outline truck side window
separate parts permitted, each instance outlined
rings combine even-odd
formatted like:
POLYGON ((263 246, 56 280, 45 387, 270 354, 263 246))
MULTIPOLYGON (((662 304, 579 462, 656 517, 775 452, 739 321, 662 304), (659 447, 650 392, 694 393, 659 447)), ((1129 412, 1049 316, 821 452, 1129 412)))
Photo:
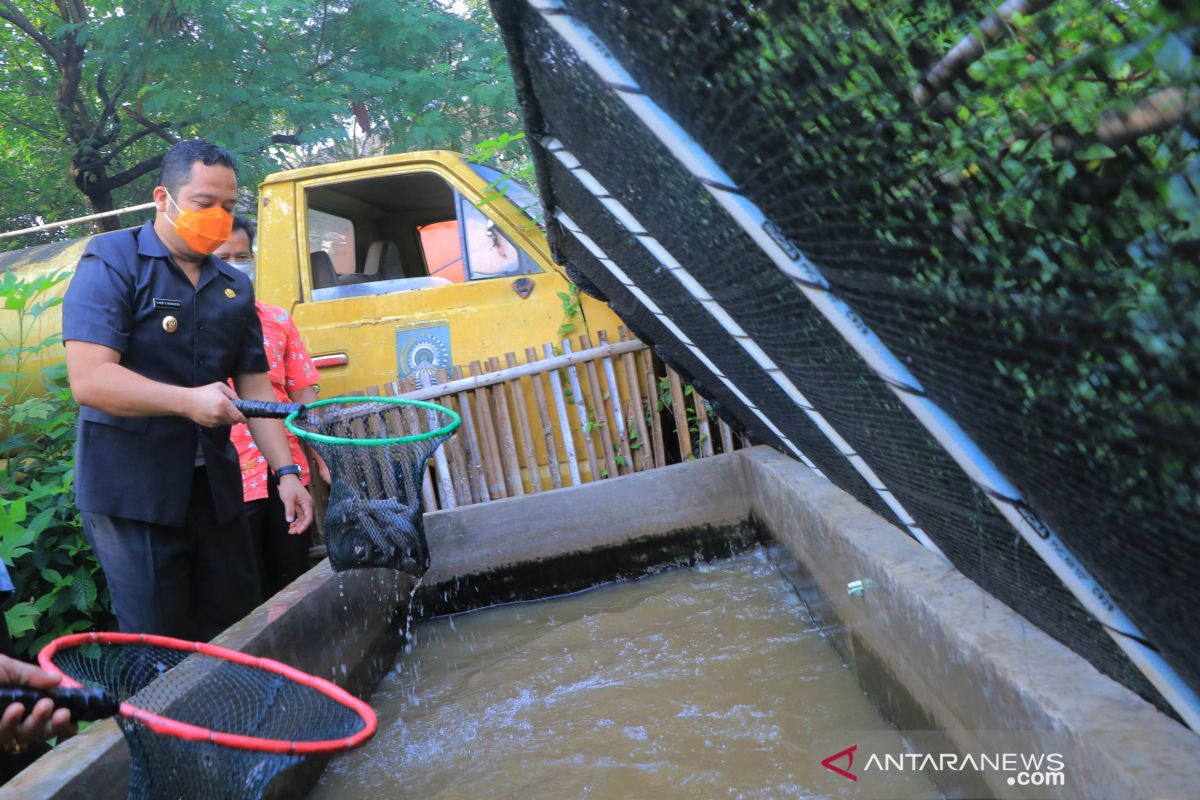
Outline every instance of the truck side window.
POLYGON ((540 271, 534 260, 503 234, 499 227, 436 172, 412 172, 306 187, 305 194, 309 228, 309 259, 313 302, 410 291, 478 280, 540 271))
POLYGON ((471 280, 530 273, 540 271, 532 260, 502 233, 496 223, 465 199, 461 203, 461 217, 465 224, 465 235, 468 267, 471 280))
POLYGON ((354 226, 351 220, 310 208, 308 214, 309 252, 323 251, 329 254, 335 271, 339 276, 355 272, 355 249, 354 226))
POLYGON ((539 268, 525 252, 513 244, 494 222, 468 201, 460 196, 458 200, 459 218, 466 223, 461 227, 458 219, 445 220, 418 227, 424 259, 430 275, 444 277, 455 283, 538 272, 539 268), (467 258, 463 259, 464 239, 467 258))

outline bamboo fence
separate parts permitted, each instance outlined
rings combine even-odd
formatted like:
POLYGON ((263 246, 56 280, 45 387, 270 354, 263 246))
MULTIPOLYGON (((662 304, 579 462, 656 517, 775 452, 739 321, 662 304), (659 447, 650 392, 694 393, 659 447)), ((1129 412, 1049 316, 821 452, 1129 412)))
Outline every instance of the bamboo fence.
MULTIPOLYGON (((625 475, 731 451, 746 445, 741 436, 712 414, 704 400, 623 328, 618 342, 610 343, 602 332, 594 343, 589 335, 525 349, 523 362, 515 352, 438 372, 429 385, 419 386, 412 377, 353 393, 362 396, 395 396, 434 401, 461 414, 462 428, 433 454, 422 485, 426 512, 531 494, 625 475)), ((404 409, 388 425, 390 436, 427 430, 416 410, 404 409)), ((318 519, 323 512, 323 498, 317 495, 318 519)), ((351 430, 350 435, 369 435, 374 432, 351 430)))

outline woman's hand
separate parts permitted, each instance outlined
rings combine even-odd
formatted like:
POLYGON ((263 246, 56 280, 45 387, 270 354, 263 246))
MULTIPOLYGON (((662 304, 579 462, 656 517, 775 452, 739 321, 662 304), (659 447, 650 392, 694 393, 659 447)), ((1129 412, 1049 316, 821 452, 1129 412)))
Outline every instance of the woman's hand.
MULTIPOLYGON (((55 709, 53 701, 48 698, 42 698, 27 715, 21 703, 11 703, 0 716, 0 745, 11 750, 14 745, 23 746, 41 742, 53 737, 65 737, 75 733, 76 726, 70 717, 70 710, 63 708, 55 709)), ((0 655, 0 684, 25 687, 33 689, 52 689, 60 683, 62 677, 45 672, 31 664, 0 655)))

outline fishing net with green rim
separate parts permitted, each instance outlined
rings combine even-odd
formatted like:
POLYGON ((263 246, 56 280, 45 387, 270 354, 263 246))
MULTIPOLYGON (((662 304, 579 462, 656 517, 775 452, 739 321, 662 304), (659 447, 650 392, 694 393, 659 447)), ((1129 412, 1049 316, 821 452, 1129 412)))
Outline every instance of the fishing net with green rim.
POLYGON ((429 552, 424 530, 422 481, 429 458, 462 422, 455 412, 438 404, 396 397, 349 397, 320 400, 290 414, 285 421, 289 430, 310 444, 328 465, 332 485, 324 522, 326 544, 331 565, 336 571, 362 567, 391 567, 415 576, 423 575, 429 567, 429 552))
POLYGON ((331 754, 354 747, 373 736, 378 720, 368 705, 334 684, 278 662, 203 643, 133 633, 81 633, 55 639, 38 654, 42 668, 64 676, 64 684, 103 688, 121 704, 117 719, 131 754, 129 797, 133 800, 258 800, 277 774, 311 755, 331 754))

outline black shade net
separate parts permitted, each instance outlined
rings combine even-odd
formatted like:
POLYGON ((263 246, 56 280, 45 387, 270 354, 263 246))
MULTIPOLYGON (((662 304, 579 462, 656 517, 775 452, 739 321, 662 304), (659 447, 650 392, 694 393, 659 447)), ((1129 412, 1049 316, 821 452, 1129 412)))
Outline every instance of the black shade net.
POLYGON ((301 431, 349 441, 345 443, 329 443, 309 436, 305 438, 325 461, 330 471, 331 487, 324 522, 324 536, 331 565, 335 571, 364 567, 390 567, 420 578, 429 569, 430 557, 423 522, 424 503, 421 485, 429 459, 450 434, 438 432, 453 421, 448 413, 401 402, 349 399, 328 405, 309 406, 294 422, 301 431), (417 439, 413 441, 388 442, 397 438, 417 439))
MULTIPOLYGON (((1200 415, 1200 161, 1196 150, 1200 102, 1200 13, 1193 4, 1009 1, 1002 21, 988 3, 960 0, 864 3, 846 1, 572 2, 564 4, 615 56, 647 95, 687 131, 913 373, 931 398, 959 423, 1192 688, 1200 689, 1200 640, 1189 620, 1200 594, 1200 459, 1195 458, 1200 415)), ((509 51, 549 217, 565 212, 753 403, 836 484, 895 523, 876 495, 768 375, 540 140, 554 138, 671 253, 820 411, 962 573, 1111 676, 1165 709, 1162 698, 981 492, 755 243, 525 0, 492 0, 509 51)), ((555 252, 645 338, 762 442, 782 444, 571 232, 551 223, 555 252)))
MULTIPOLYGON (((363 728, 363 720, 355 711, 311 687, 266 670, 203 654, 144 644, 113 644, 101 643, 59 649, 52 661, 62 672, 86 686, 104 688, 141 710, 219 732, 289 742, 323 741, 351 737, 363 728)), ((298 755, 238 749, 206 741, 192 741, 157 733, 131 717, 116 717, 131 751, 130 800, 258 800, 276 775, 304 758, 298 755)))

